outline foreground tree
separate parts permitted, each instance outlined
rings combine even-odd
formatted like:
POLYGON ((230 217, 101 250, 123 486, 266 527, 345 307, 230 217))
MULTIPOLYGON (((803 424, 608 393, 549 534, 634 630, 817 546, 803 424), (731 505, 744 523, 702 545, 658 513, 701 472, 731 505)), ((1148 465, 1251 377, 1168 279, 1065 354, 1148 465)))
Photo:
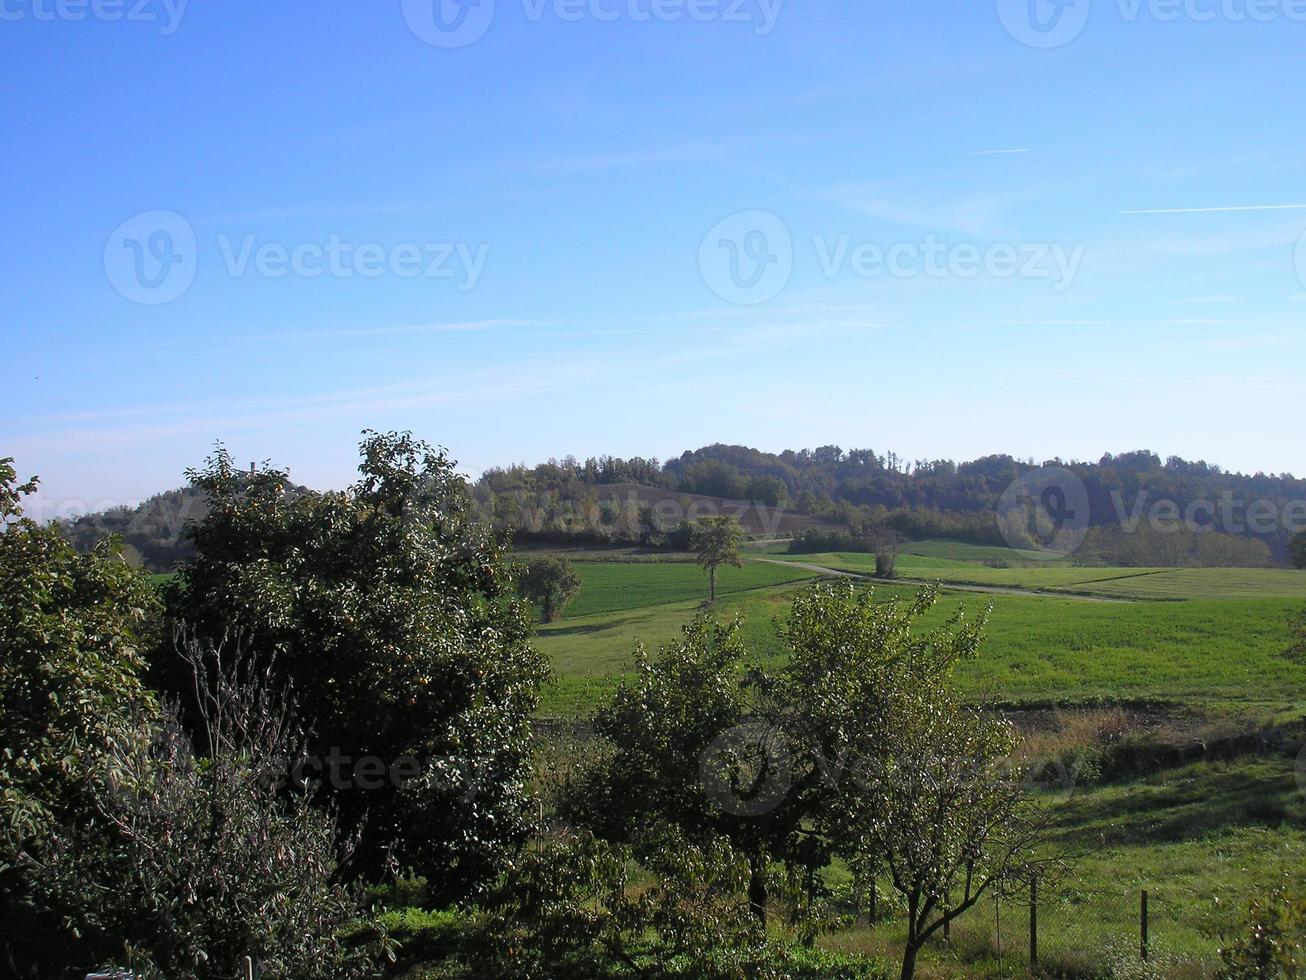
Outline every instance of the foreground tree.
POLYGON ((546 624, 556 622, 569 602, 579 593, 582 583, 579 575, 566 559, 550 556, 530 560, 522 569, 517 580, 519 595, 541 607, 541 621, 546 624))
POLYGON ((629 842, 657 823, 672 825, 701 843, 724 837, 749 863, 748 901, 756 918, 766 920, 769 863, 774 860, 790 863, 799 860, 805 810, 803 787, 795 784, 790 755, 769 710, 759 710, 756 671, 748 671, 738 621, 722 626, 702 616, 684 628, 683 637, 652 658, 639 648, 636 675, 596 717, 596 731, 612 745, 612 756, 583 780, 573 799, 573 814, 605 838, 629 842))
POLYGON ((693 526, 690 547, 697 555, 698 564, 708 571, 710 582, 710 601, 714 603, 716 596, 716 570, 721 565, 741 566, 740 546, 743 538, 743 529, 735 516, 718 516, 699 519, 693 526))
POLYGON ((361 446, 360 479, 344 493, 290 495, 286 474, 272 469, 246 476, 221 448, 191 480, 211 501, 205 518, 187 530, 196 552, 168 594, 169 614, 212 644, 239 630, 252 654, 276 665, 276 677, 300 693, 311 757, 323 765, 317 773, 348 827, 366 822, 358 866, 376 873, 394 862, 429 877, 436 900, 457 898, 488 879, 507 853, 525 840, 529 825, 525 781, 531 750, 530 723, 548 667, 531 645, 526 607, 517 599, 501 541, 474 520, 466 487, 448 457, 407 435, 367 433, 361 446))
POLYGON ((115 946, 115 938, 91 921, 81 896, 49 888, 48 874, 57 866, 56 840, 78 831, 102 847, 106 828, 93 817, 94 801, 108 792, 119 766, 116 750, 133 743, 157 708, 139 678, 158 601, 146 578, 122 560, 115 541, 103 542, 91 555, 78 554, 54 527, 40 525, 23 515, 22 499, 36 490, 36 480, 19 485, 12 459, 2 459, 0 463, 0 741, 0 909, 5 921, 0 956, 18 974, 57 975, 61 969, 90 965, 115 946))
POLYGON ((266 977, 326 980, 372 977, 393 949, 364 906, 359 889, 342 886, 336 878, 352 845, 339 837, 334 819, 313 804, 304 786, 289 780, 287 766, 302 750, 302 737, 293 720, 293 706, 265 684, 268 673, 238 650, 206 647, 186 642, 182 650, 193 671, 194 708, 203 734, 194 744, 171 709, 147 729, 150 735, 117 747, 111 791, 96 800, 90 818, 108 828, 102 846, 83 827, 71 828, 50 843, 57 856, 42 883, 79 904, 84 917, 120 946, 102 966, 129 967, 142 978, 237 976, 245 955, 254 957, 266 977))
POLYGON ((938 602, 935 590, 923 590, 911 603, 874 601, 873 595, 848 585, 817 585, 796 602, 786 633, 793 654, 784 675, 786 698, 792 706, 794 741, 822 761, 826 790, 810 819, 827 834, 834 849, 856 866, 881 867, 907 906, 907 938, 901 976, 911 978, 923 944, 992 889, 1028 872, 1039 861, 1034 848, 1048 836, 1045 815, 1028 807, 1023 787, 1007 763, 1016 742, 1009 724, 968 705, 954 691, 950 678, 956 666, 977 656, 986 616, 968 621, 960 611, 941 627, 922 630, 918 620, 938 602))
POLYGON ((1032 873, 1035 846, 1046 833, 1043 821, 1026 816, 1024 791, 1005 763, 1016 743, 1009 726, 961 703, 945 686, 923 685, 899 700, 883 718, 883 741, 876 759, 868 760, 874 792, 862 800, 857 792, 851 828, 862 833, 862 853, 881 857, 892 886, 904 897, 907 909, 907 934, 901 975, 906 980, 914 976, 916 960, 926 942, 992 890, 1032 873))

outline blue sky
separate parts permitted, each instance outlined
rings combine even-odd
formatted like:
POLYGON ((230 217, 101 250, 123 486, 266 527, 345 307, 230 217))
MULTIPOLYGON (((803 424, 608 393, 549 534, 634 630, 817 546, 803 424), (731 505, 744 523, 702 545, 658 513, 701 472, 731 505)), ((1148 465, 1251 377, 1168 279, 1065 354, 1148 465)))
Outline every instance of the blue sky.
POLYGON ((361 428, 405 428, 450 448, 466 470, 568 454, 666 455, 720 440, 776 450, 836 442, 924 459, 997 453, 1074 459, 1143 447, 1247 470, 1306 472, 1300 435, 1306 310, 1306 151, 1303 11, 1295 0, 948 0, 871 3, 770 0, 482 0, 454 34, 440 34, 429 0, 281 3, 128 0, 124 9, 72 0, 4 0, 0 29, 3 358, 0 375, 11 404, 0 427, 0 452, 44 479, 47 510, 131 500, 171 486, 221 438, 240 459, 276 460, 309 486, 341 486, 351 478, 361 428))

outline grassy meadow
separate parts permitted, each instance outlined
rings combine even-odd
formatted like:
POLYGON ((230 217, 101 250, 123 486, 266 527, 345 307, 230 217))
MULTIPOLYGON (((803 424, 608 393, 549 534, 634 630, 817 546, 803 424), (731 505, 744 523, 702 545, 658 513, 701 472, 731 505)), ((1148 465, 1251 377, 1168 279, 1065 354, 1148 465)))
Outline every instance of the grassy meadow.
MULTIPOLYGON (((921 546, 929 573, 905 554, 899 570, 906 578, 943 582, 942 599, 930 619, 940 623, 960 604, 975 614, 992 605, 982 657, 965 668, 961 680, 978 698, 1021 704, 1067 704, 1121 701, 1291 713, 1306 696, 1306 665, 1288 658, 1290 617, 1306 603, 1306 573, 1272 569, 1187 569, 1153 570, 1073 567, 1047 560, 1041 566, 993 568, 952 557, 968 548, 934 541, 921 546), (949 584, 996 588, 992 593, 948 589, 949 584)), ((706 595, 706 573, 687 562, 580 562, 583 589, 559 623, 541 627, 538 642, 553 664, 556 679, 544 695, 543 714, 554 717, 586 715, 629 673, 637 641, 652 650, 676 637, 682 625, 699 612, 706 595)), ((746 642, 759 660, 783 655, 775 628, 797 591, 820 574, 807 566, 815 565, 862 574, 874 567, 871 555, 824 555, 748 558, 743 568, 719 571, 719 599, 711 615, 743 618, 746 642)), ((896 582, 875 585, 880 597, 911 594, 916 585, 896 582)))
MULTIPOLYGON (((1211 976, 1221 939, 1235 928, 1249 894, 1306 866, 1306 762, 1298 754, 1301 732, 1279 749, 1249 754, 1234 737, 1275 725, 1300 725, 1306 716, 1306 662, 1288 656, 1290 620, 1306 606, 1306 573, 1274 569, 1159 569, 1078 567, 1059 557, 946 542, 924 542, 905 548, 897 569, 905 581, 872 584, 881 599, 911 596, 923 581, 941 582, 941 600, 925 624, 941 623, 961 605, 973 616, 991 606, 982 654, 958 678, 976 700, 1005 706, 1025 734, 1025 758, 1097 760, 1077 773, 1073 792, 1056 791, 1059 832, 1085 852, 1066 876, 1040 890, 1041 959, 1057 975, 1097 975, 1112 956, 1136 959, 1140 892, 1149 890, 1153 959, 1161 977, 1211 976), (1226 756, 1204 750, 1234 744, 1226 756)), ((706 576, 692 563, 579 562, 584 588, 559 623, 541 627, 538 642, 552 663, 556 678, 545 692, 541 715, 557 719, 588 717, 629 674, 638 642, 651 650, 675 638, 683 624, 705 608, 706 576)), ((795 595, 826 569, 866 576, 874 567, 874 556, 859 554, 786 555, 773 547, 749 554, 742 569, 724 569, 713 617, 742 617, 745 642, 757 660, 774 663, 785 654, 776 631, 795 595)), ((1000 903, 986 900, 957 922, 949 942, 935 941, 924 954, 923 975, 940 978, 1025 976, 1029 909, 1018 894, 1000 903)), ((872 926, 863 921, 821 937, 829 951, 892 960, 903 941, 901 919, 887 883, 880 889, 883 920, 872 926)), ((835 897, 847 893, 848 873, 836 865, 827 877, 835 897)))

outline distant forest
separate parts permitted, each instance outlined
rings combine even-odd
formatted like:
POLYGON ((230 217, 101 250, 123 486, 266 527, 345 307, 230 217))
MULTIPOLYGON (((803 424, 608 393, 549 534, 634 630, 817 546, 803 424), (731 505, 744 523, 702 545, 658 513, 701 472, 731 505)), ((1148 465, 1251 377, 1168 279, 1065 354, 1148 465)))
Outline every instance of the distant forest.
MULTIPOLYGON (((909 460, 893 454, 831 446, 772 454, 741 446, 711 445, 668 460, 608 457, 554 459, 533 467, 518 465, 488 470, 468 488, 483 517, 523 544, 638 545, 681 549, 687 532, 684 495, 742 502, 766 511, 804 515, 813 544, 853 545, 872 528, 892 528, 909 539, 948 538, 1001 545, 994 513, 1002 493, 1025 473, 1044 465, 1063 466, 1078 475, 1088 491, 1093 529, 1081 552, 1084 560, 1134 565, 1259 565, 1286 561, 1290 535, 1287 518, 1306 523, 1306 480, 1287 474, 1239 474, 1216 466, 1143 451, 1104 456, 1096 462, 1050 460, 1040 463, 1000 454, 962 463, 945 460, 909 460), (1198 523, 1215 521, 1214 533, 1196 533, 1179 525, 1161 530, 1144 526, 1126 535, 1120 523, 1161 501, 1173 501, 1181 513, 1200 500, 1216 504, 1214 512, 1200 511, 1198 523), (1275 524, 1256 534, 1244 528, 1253 504, 1275 524), (658 490, 667 492, 667 506, 660 506, 658 490)), ((151 570, 165 571, 187 556, 183 525, 203 515, 204 500, 192 489, 159 494, 135 509, 120 508, 62 523, 76 546, 86 550, 110 533, 121 535, 130 554, 151 570)))

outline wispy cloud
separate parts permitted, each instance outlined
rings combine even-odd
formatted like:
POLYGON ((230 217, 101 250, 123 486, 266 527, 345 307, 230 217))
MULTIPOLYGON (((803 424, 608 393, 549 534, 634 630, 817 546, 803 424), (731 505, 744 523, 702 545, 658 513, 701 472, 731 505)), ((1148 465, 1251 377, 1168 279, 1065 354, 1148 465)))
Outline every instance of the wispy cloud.
POLYGON ((1306 210, 1306 204, 1286 204, 1220 206, 1187 208, 1133 209, 1118 211, 1122 215, 1154 215, 1177 214, 1226 213, 1297 210, 1306 210))
POLYGON ((1000 216, 1011 207, 1026 202, 1028 194, 1010 195, 978 194, 949 201, 940 201, 937 189, 927 192, 914 187, 881 183, 842 184, 827 191, 823 196, 836 204, 858 213, 886 222, 923 228, 956 230, 968 234, 988 234, 997 230, 1000 216))
POLYGON ((614 151, 604 151, 587 154, 563 155, 542 158, 525 164, 526 169, 549 175, 576 175, 670 163, 693 163, 715 158, 720 154, 720 148, 711 144, 690 144, 678 146, 614 151))
POLYGON ((1001 148, 999 149, 984 149, 969 151, 966 155, 973 156, 1008 155, 1026 154, 1030 152, 1030 148, 1001 148))
POLYGON ((459 322, 386 326, 372 326, 251 335, 234 338, 244 342, 266 342, 337 339, 368 337, 405 336, 436 333, 470 332, 529 327, 545 328, 554 325, 556 321, 502 318, 459 322))

